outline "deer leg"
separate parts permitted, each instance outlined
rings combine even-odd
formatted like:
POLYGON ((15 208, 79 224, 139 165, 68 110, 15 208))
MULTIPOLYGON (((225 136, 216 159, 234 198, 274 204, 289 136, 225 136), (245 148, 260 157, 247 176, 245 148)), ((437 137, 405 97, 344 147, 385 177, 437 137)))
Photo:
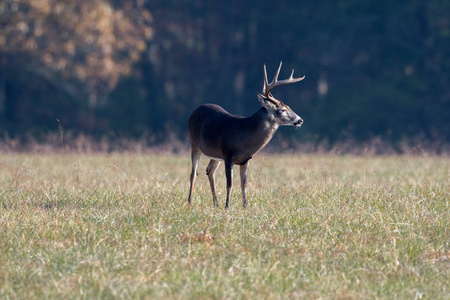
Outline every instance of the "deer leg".
POLYGON ((211 159, 206 169, 206 173, 208 176, 212 194, 213 198, 213 202, 216 207, 218 206, 218 202, 216 194, 215 183, 215 173, 220 163, 220 161, 215 160, 211 159))
POLYGON ((192 195, 195 183, 195 180, 197 175, 197 171, 200 155, 201 153, 199 149, 193 146, 192 145, 191 155, 192 165, 192 169, 190 177, 190 187, 188 199, 188 203, 191 204, 192 195))
POLYGON ((227 192, 225 208, 228 208, 229 206, 229 201, 231 193, 233 176, 233 163, 231 159, 226 159, 225 162, 226 181, 227 183, 227 192))
POLYGON ((242 193, 243 207, 246 207, 247 205, 246 193, 247 183, 247 173, 249 165, 249 162, 245 163, 247 164, 241 165, 240 166, 240 171, 241 189, 242 193))

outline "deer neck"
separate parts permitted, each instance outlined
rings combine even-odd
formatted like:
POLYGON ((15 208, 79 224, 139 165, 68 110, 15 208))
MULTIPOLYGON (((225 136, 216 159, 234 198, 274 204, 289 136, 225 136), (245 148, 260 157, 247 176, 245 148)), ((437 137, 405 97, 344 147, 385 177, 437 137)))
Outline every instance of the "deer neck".
POLYGON ((275 120, 273 116, 274 115, 269 114, 269 113, 266 108, 262 107, 262 108, 249 118, 254 124, 257 129, 263 134, 273 135, 276 131, 278 129, 278 125, 275 120))
POLYGON ((251 152, 255 153, 262 149, 272 138, 278 128, 278 125, 275 121, 272 115, 268 113, 267 109, 263 107, 259 110, 253 115, 245 119, 247 126, 243 126, 243 135, 246 140, 250 142, 251 146, 251 152))

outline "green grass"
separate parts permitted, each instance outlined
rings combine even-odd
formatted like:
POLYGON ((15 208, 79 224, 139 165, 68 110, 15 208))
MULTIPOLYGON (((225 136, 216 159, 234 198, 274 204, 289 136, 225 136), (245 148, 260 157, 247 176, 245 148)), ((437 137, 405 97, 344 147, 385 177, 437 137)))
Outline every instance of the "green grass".
POLYGON ((235 169, 235 182, 230 210, 224 210, 225 184, 223 166, 216 172, 220 207, 214 208, 205 171, 207 160, 202 158, 192 206, 186 205, 190 167, 189 156, 117 154, 107 155, 74 155, 0 154, 0 298, 55 298, 59 299, 98 298, 180 298, 185 299, 214 298, 275 299, 279 298, 340 299, 382 298, 389 299, 450 299, 450 161, 441 157, 370 157, 301 155, 257 156, 251 161, 249 173, 248 208, 242 209, 238 173, 235 169))

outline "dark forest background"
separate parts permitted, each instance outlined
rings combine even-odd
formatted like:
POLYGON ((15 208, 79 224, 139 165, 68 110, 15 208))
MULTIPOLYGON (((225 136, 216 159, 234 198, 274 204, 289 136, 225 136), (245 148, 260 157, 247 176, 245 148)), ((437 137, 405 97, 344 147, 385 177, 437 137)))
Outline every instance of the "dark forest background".
POLYGON ((295 68, 297 75, 306 75, 306 79, 300 83, 279 88, 274 93, 306 121, 300 130, 285 128, 279 131, 277 139, 294 148, 303 143, 332 145, 349 141, 353 144, 362 144, 378 139, 396 149, 403 143, 442 146, 450 143, 450 2, 446 0, 370 1, 347 0, 211 1, 160 0, 148 1, 110 0, 0 0, 0 139, 25 141, 31 138, 39 142, 64 128, 64 132, 91 137, 95 140, 125 138, 143 140, 150 146, 165 143, 171 140, 186 141, 188 117, 195 107, 203 103, 218 103, 231 113, 249 116, 259 108, 256 93, 261 91, 263 80, 263 63, 267 64, 270 78, 280 61, 284 61, 280 78, 289 76, 291 68, 295 68))

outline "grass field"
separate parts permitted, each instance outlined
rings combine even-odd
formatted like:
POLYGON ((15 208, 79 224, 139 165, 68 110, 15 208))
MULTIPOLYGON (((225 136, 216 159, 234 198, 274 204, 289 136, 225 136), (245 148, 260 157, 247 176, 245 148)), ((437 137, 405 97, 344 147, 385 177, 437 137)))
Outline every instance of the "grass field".
POLYGON ((297 155, 257 156, 250 163, 248 192, 249 206, 242 209, 237 169, 230 210, 224 210, 225 184, 223 165, 217 173, 220 208, 214 208, 205 171, 207 160, 202 158, 192 207, 186 204, 190 167, 189 156, 120 154, 64 155, 0 154, 0 298, 55 298, 60 299, 105 298, 260 299, 295 298, 318 299, 450 299, 450 161, 444 157, 409 156, 373 157, 297 155))

